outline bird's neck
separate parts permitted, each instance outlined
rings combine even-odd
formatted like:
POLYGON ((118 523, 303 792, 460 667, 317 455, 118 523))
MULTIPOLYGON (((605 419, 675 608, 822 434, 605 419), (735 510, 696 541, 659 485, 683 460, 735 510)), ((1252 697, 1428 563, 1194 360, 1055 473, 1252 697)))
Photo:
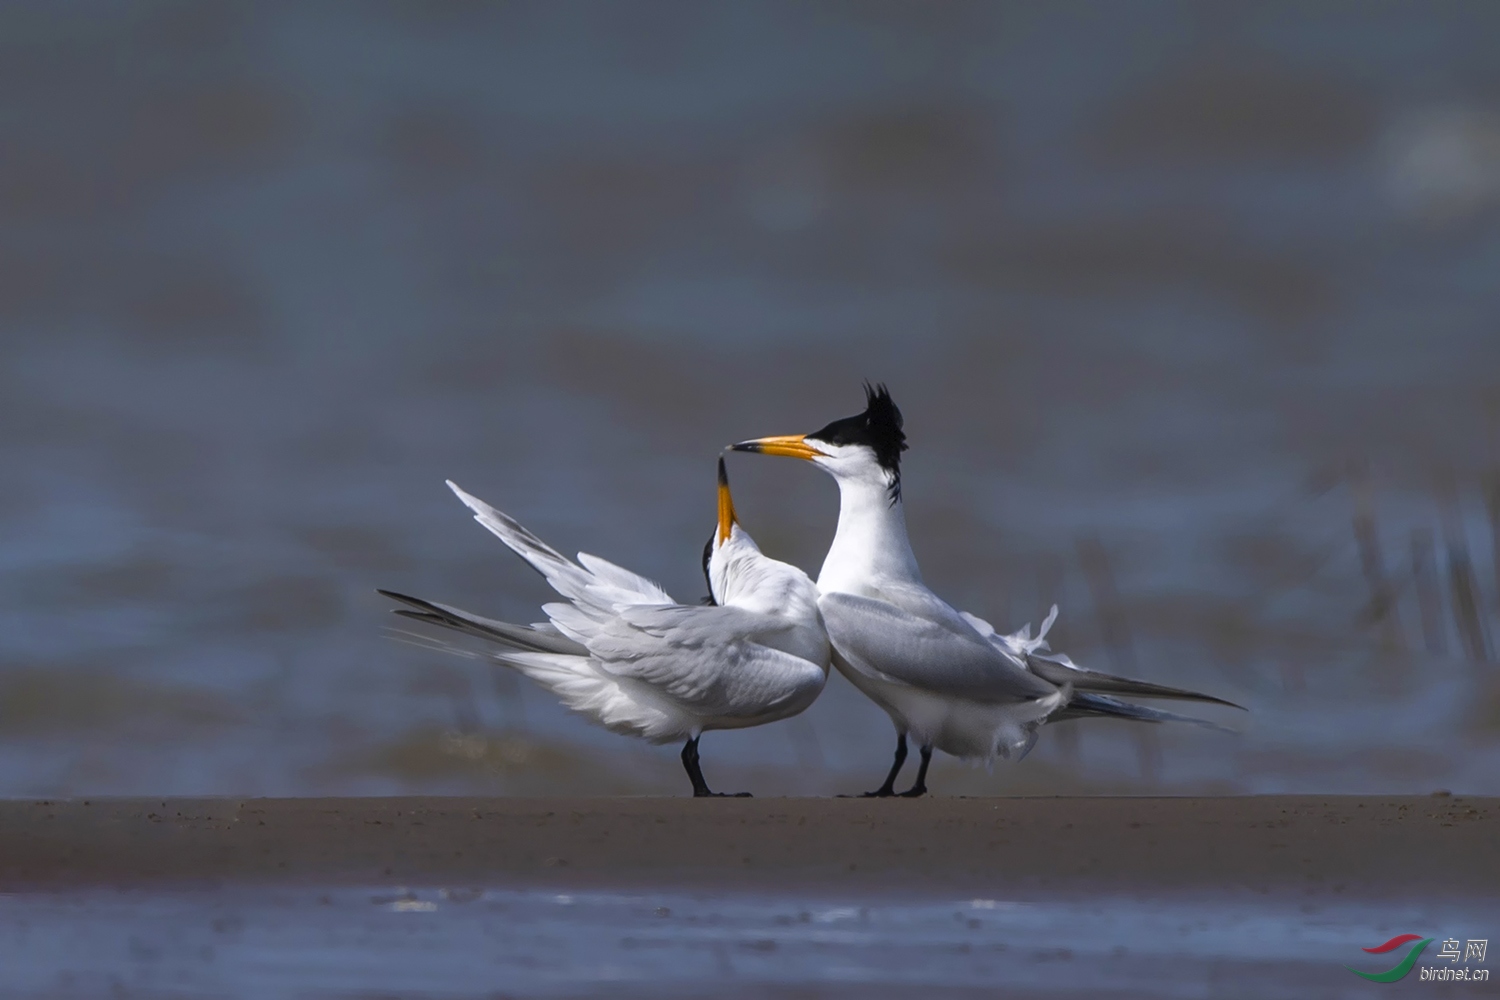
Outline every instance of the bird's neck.
POLYGON ((817 621, 817 591, 803 570, 764 556, 757 548, 731 555, 718 564, 711 564, 711 573, 717 569, 717 578, 713 590, 720 604, 783 619, 817 621))
POLYGON ((866 480, 837 479, 840 490, 840 512, 835 537, 823 564, 818 581, 819 591, 873 595, 881 581, 920 582, 920 573, 908 539, 903 503, 899 499, 892 503, 887 486, 866 480))

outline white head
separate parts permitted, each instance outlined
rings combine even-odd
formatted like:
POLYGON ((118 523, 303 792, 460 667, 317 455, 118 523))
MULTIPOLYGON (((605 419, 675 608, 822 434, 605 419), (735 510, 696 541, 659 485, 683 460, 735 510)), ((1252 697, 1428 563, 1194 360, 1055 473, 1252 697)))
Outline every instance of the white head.
POLYGON ((892 507, 901 499, 900 455, 906 448, 902 416, 884 385, 873 386, 866 382, 867 407, 862 413, 835 421, 811 434, 760 438, 731 445, 733 450, 800 458, 812 462, 831 474, 842 486, 858 484, 885 490, 892 507))

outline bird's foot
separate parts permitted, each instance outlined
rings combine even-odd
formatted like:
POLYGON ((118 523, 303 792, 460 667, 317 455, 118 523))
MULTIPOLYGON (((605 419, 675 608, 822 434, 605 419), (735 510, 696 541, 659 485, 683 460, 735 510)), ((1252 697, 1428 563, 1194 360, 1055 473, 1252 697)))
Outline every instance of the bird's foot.
POLYGON ((896 797, 911 798, 919 798, 926 794, 927 790, 925 786, 915 786, 902 793, 896 793, 896 797))
POLYGON ((694 797, 726 797, 745 798, 752 797, 752 793, 747 792, 733 793, 713 792, 706 789, 702 790, 695 790, 694 797))

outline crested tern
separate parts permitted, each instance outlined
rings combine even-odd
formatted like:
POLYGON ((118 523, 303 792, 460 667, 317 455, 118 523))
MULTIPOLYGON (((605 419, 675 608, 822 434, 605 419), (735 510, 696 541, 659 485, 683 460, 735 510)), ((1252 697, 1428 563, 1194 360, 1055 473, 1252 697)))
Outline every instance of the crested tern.
POLYGON ((1240 707, 1217 697, 1082 669, 1065 656, 1049 654, 1045 636, 1057 614, 1055 606, 1035 639, 1027 628, 1010 635, 999 634, 987 621, 951 607, 924 584, 908 538, 901 488, 900 456, 907 447, 901 414, 884 385, 866 385, 866 410, 809 434, 758 438, 731 445, 731 450, 800 458, 832 474, 840 490, 840 511, 835 536, 818 577, 819 604, 838 670, 889 715, 898 733, 894 762, 884 783, 868 796, 889 797, 907 756, 907 734, 917 739, 922 757, 916 781, 902 796, 922 796, 933 748, 967 759, 1020 758, 1030 751, 1044 722, 1083 717, 1114 717, 1146 722, 1184 721, 1220 729, 1212 723, 1122 701, 1113 695, 1182 699, 1240 707))
POLYGON ((566 601, 543 605, 548 622, 526 626, 494 621, 448 606, 384 590, 378 592, 407 606, 396 614, 477 636, 499 647, 486 653, 491 660, 517 670, 557 695, 563 704, 613 732, 635 736, 656 744, 685 740, 681 756, 696 797, 715 795, 702 776, 697 747, 704 731, 754 727, 793 716, 810 706, 824 687, 830 668, 830 648, 820 620, 817 589, 803 570, 764 556, 737 519, 722 456, 718 466, 718 521, 704 552, 704 569, 712 594, 713 605, 679 605, 656 583, 598 557, 582 553, 572 562, 504 513, 447 482, 479 522, 540 573, 566 601))

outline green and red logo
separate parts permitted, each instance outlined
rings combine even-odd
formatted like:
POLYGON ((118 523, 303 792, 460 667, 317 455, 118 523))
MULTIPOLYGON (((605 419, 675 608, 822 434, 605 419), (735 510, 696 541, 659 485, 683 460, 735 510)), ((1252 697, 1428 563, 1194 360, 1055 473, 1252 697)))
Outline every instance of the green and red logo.
POLYGON ((1383 983, 1391 983, 1400 980, 1410 972, 1422 952, 1433 939, 1420 937, 1421 935, 1408 933, 1397 936, 1378 946, 1361 950, 1373 954, 1384 954, 1392 952, 1413 941, 1418 942, 1397 965, 1387 971, 1378 973, 1367 973, 1346 965, 1351 972, 1369 981, 1383 983))

